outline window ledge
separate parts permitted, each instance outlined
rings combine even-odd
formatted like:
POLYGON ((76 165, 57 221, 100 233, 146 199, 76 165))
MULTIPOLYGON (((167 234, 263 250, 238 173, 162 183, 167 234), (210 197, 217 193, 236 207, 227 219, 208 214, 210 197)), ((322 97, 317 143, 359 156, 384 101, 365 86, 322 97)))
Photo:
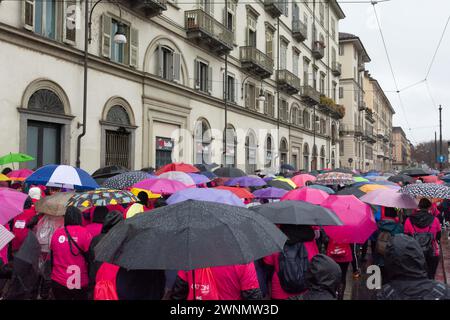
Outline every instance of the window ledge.
POLYGON ((50 116, 54 118, 58 118, 68 120, 72 120, 76 117, 72 115, 61 114, 46 112, 34 110, 32 110, 25 108, 17 108, 18 112, 21 113, 45 116, 50 116))

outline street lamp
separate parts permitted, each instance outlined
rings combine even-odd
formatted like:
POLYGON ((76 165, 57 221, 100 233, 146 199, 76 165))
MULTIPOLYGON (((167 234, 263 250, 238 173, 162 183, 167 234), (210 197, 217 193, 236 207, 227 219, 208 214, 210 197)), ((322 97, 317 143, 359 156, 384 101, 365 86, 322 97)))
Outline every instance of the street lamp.
MULTIPOLYGON (((88 62, 88 46, 91 42, 91 36, 92 14, 96 6, 104 0, 99 0, 92 6, 91 10, 88 10, 89 0, 85 0, 85 26, 84 49, 84 77, 83 100, 83 114, 82 116, 83 120, 83 124, 78 123, 78 128, 82 127, 82 132, 78 135, 77 140, 77 150, 76 167, 80 168, 81 160, 80 162, 81 150, 81 139, 85 136, 86 132, 87 112, 87 84, 88 62)), ((119 23, 118 25, 118 29, 114 36, 113 41, 118 44, 123 44, 127 43, 127 40, 123 24, 119 23)), ((110 2, 115 4, 119 9, 119 15, 121 19, 121 9, 117 2, 110 2)))

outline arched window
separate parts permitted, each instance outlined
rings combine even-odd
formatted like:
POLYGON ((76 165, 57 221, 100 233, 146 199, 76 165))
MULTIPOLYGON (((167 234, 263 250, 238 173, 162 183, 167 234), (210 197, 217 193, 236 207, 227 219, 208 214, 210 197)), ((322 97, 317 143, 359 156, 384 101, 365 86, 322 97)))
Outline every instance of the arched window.
POLYGON ((320 152, 320 157, 321 169, 324 169, 325 167, 325 148, 326 147, 322 146, 320 152))
POLYGON ((211 164, 211 131, 209 123, 204 119, 199 119, 196 124, 194 134, 194 144, 195 152, 194 150, 195 158, 195 164, 211 164))
POLYGON ((335 153, 336 152, 332 151, 331 158, 331 168, 334 169, 335 169, 336 165, 335 153))
POLYGON ((318 168, 318 154, 317 147, 318 146, 314 145, 312 151, 312 161, 311 166, 312 170, 317 170, 318 168))
POLYGON ((331 141, 332 145, 335 145, 337 141, 337 131, 336 124, 333 122, 331 126, 331 141))
POLYGON ((125 108, 119 105, 113 105, 109 110, 106 117, 106 121, 119 125, 127 125, 127 126, 131 125, 129 116, 125 108))
POLYGON ((226 129, 224 133, 226 150, 225 149, 224 158, 224 166, 235 167, 236 167, 237 163, 237 137, 236 132, 233 126, 229 124, 228 124, 226 129))
POLYGON ((305 143, 303 149, 303 167, 306 172, 310 171, 309 168, 309 147, 307 143, 305 143))
POLYGON ((32 94, 29 99, 28 104, 28 109, 42 112, 60 114, 65 114, 65 111, 63 103, 60 99, 57 94, 50 90, 46 89, 39 89, 32 94))
POLYGON ((272 137, 269 135, 268 135, 265 142, 265 167, 267 168, 271 168, 272 166, 273 154, 273 150, 272 137))
POLYGON ((304 111, 303 109, 303 124, 305 129, 310 129, 310 116, 309 112, 305 109, 304 111))
POLYGON ((256 169, 257 163, 257 144, 256 137, 253 131, 249 131, 249 132, 246 137, 245 146, 246 171, 249 174, 254 174, 256 169))
POLYGON ((287 164, 288 160, 288 144, 286 139, 284 138, 282 138, 280 142, 280 165, 285 164, 287 164))

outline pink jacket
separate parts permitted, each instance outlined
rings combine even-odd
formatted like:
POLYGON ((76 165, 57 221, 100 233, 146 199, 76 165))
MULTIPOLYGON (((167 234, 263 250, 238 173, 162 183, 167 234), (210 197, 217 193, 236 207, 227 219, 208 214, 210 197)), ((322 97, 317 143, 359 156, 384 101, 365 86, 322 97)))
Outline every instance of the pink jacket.
POLYGON ((433 247, 434 245, 435 251, 435 255, 438 256, 440 255, 439 246, 436 239, 437 233, 441 231, 441 226, 439 220, 435 217, 432 223, 429 227, 423 228, 418 228, 417 226, 413 226, 410 220, 410 218, 407 219, 404 226, 404 233, 407 234, 412 235, 415 233, 431 232, 434 236, 433 247))

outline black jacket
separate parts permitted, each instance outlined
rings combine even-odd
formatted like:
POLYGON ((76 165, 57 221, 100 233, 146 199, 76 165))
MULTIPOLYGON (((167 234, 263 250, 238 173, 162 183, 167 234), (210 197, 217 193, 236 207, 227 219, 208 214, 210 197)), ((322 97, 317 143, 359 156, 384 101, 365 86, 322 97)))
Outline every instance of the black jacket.
POLYGON ((376 297, 380 300, 414 300, 435 299, 433 295, 437 290, 444 291, 440 299, 450 300, 450 294, 449 287, 439 282, 428 279, 427 275, 425 258, 421 248, 417 241, 411 237, 403 234, 393 236, 386 247, 385 258, 385 268, 387 276, 387 283, 380 291, 376 297))

